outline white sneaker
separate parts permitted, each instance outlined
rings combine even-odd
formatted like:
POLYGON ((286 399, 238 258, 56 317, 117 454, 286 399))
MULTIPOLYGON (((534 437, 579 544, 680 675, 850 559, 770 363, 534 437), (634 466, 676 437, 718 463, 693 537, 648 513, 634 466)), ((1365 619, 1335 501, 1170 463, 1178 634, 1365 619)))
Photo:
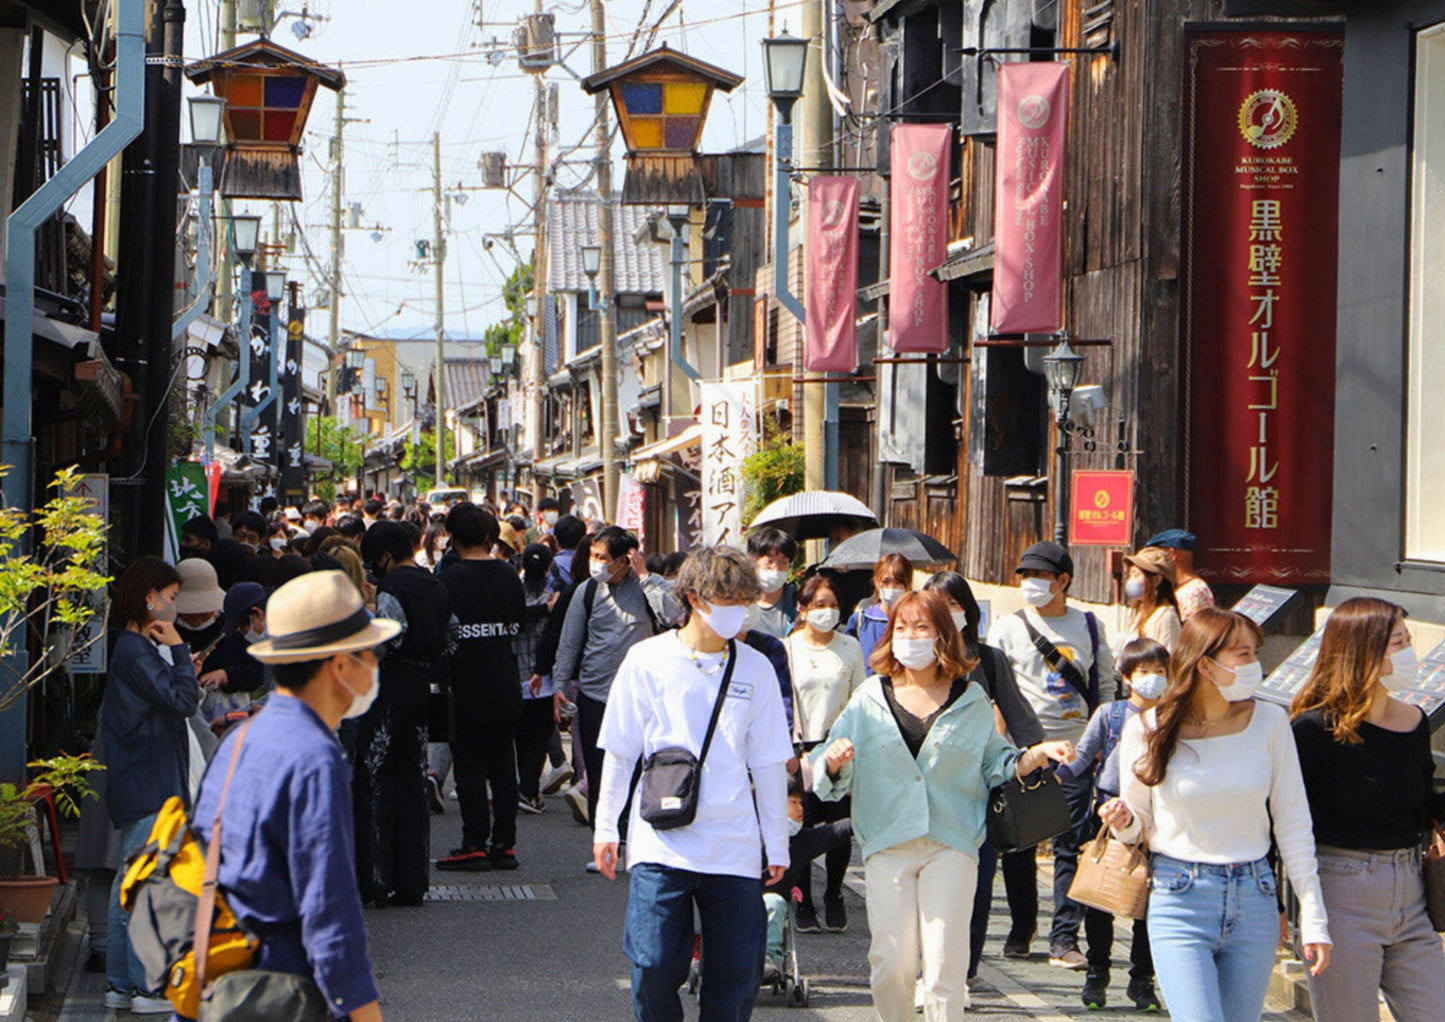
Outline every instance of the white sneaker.
POLYGON ((576 775, 570 764, 565 762, 560 765, 551 769, 542 779, 540 791, 544 795, 554 795, 576 775))
POLYGON ((106 1009, 121 1011, 130 1011, 132 1004, 132 998, 130 994, 112 987, 108 987, 105 992, 103 1004, 106 1009))
POLYGON ((574 786, 568 789, 564 797, 570 808, 575 821, 580 825, 585 826, 589 825, 587 797, 574 786))
POLYGON ((164 997, 156 997, 136 994, 132 996, 130 1010, 132 1014, 170 1014, 174 1011, 172 1003, 164 997))

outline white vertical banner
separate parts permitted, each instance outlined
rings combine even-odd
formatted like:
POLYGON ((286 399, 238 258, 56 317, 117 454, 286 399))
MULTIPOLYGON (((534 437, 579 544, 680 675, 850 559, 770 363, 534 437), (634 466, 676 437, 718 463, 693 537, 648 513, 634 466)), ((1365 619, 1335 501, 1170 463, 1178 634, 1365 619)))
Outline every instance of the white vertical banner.
POLYGON ((646 491, 630 472, 624 472, 619 474, 619 482, 617 508, 617 524, 622 528, 632 532, 645 544, 645 503, 646 491))
POLYGON ((740 547, 742 543, 742 512, 746 496, 742 473, 743 462, 758 447, 757 382, 701 382, 703 542, 709 545, 726 544, 740 547))

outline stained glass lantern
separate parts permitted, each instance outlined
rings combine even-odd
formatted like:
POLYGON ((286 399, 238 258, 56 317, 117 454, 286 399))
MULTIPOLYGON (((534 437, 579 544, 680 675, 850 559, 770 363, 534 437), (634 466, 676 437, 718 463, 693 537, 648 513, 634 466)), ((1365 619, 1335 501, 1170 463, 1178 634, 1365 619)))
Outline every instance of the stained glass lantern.
POLYGON ((218 189, 224 197, 293 200, 302 198, 298 160, 301 140, 318 84, 335 91, 345 86, 345 77, 339 70, 318 64, 267 39, 260 39, 195 63, 185 73, 196 84, 210 84, 215 93, 225 101, 226 148, 218 189))

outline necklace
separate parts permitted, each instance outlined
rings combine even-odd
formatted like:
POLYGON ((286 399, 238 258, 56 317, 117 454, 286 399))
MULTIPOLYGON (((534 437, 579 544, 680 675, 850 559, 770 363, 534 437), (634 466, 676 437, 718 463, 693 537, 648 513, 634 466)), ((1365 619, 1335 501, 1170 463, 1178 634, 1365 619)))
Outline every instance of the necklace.
POLYGON ((700 658, 697 650, 683 640, 680 633, 676 633, 678 637, 678 641, 687 652, 689 657, 696 668, 704 674, 709 676, 716 675, 722 668, 726 659, 726 653, 717 654, 702 654, 710 658, 714 656, 719 657, 714 663, 706 663, 700 658))

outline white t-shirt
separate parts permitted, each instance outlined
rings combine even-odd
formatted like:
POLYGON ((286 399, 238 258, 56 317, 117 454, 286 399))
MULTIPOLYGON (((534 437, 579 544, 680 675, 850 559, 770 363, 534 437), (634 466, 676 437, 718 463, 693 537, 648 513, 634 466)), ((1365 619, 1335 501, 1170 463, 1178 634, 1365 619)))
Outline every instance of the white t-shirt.
POLYGON ((793 689, 794 737, 801 742, 821 742, 854 692, 867 678, 860 645, 855 638, 834 631, 827 647, 817 647, 807 640, 803 628, 788 636, 786 644, 793 689))
MULTIPOLYGON (((634 798, 628 840, 628 863, 646 862, 702 873, 750 877, 761 876, 765 847, 769 862, 787 864, 786 773, 763 769, 783 765, 793 754, 775 670, 764 655, 742 643, 735 644, 737 660, 713 740, 702 767, 697 812, 691 825, 658 832, 640 817, 640 798, 634 798), (760 788, 755 809, 750 771, 756 775, 760 788), (762 792, 763 774, 781 790, 762 792)), ((638 643, 628 651, 612 684, 598 740, 600 748, 628 763, 643 762, 660 748, 683 747, 700 753, 724 671, 725 654, 694 654, 674 630, 638 643)), ((615 793, 604 768, 604 790, 598 807, 596 842, 617 841, 613 819, 615 793)))
MULTIPOLYGON (((1024 624, 1017 614, 1008 614, 994 622, 987 642, 1004 652, 1012 664, 1019 690, 1033 707, 1048 740, 1066 740, 1078 742, 1091 715, 1085 700, 1069 681, 1050 667, 1032 641, 1024 624)), ((1051 643, 1087 678, 1093 661, 1090 634, 1085 612, 1070 607, 1062 617, 1042 617, 1030 606, 1023 611, 1034 628, 1051 643)), ((1101 699, 1106 702, 1113 690, 1113 660, 1103 622, 1096 619, 1098 642, 1098 677, 1101 699)))

